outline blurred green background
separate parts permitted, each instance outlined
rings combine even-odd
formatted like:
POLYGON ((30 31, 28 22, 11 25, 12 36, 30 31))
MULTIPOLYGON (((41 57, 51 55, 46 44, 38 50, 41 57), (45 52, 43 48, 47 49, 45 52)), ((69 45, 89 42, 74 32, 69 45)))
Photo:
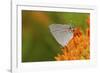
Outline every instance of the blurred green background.
POLYGON ((61 53, 61 47, 63 46, 59 45, 59 44, 54 38, 50 32, 48 26, 52 24, 71 24, 73 26, 82 28, 83 32, 84 32, 87 27, 87 25, 86 21, 89 15, 89 13, 83 13, 67 12, 53 12, 49 11, 51 12, 45 11, 34 11, 26 10, 22 10, 22 62, 30 62, 47 61, 55 61, 54 57, 57 56, 58 53, 61 53))

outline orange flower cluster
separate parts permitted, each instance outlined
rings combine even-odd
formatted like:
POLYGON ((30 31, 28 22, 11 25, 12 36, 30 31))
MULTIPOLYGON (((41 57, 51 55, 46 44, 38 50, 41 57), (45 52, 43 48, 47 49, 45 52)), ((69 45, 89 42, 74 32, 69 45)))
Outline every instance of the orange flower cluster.
POLYGON ((69 42, 63 49, 62 47, 62 54, 58 54, 55 58, 57 61, 66 60, 79 60, 86 59, 90 59, 90 28, 88 28, 87 27, 86 32, 87 33, 83 34, 80 28, 76 28, 74 31, 74 36, 73 37, 69 42))

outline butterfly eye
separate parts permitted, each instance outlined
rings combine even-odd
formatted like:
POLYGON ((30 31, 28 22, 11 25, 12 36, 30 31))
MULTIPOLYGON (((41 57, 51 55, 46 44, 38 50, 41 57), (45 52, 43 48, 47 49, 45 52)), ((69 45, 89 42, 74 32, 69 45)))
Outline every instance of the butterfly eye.
POLYGON ((72 26, 70 26, 69 29, 69 31, 73 32, 74 31, 74 27, 72 26))
POLYGON ((69 29, 71 30, 72 28, 70 25, 69 29))
POLYGON ((68 29, 71 30, 74 28, 71 26, 70 25, 68 29))

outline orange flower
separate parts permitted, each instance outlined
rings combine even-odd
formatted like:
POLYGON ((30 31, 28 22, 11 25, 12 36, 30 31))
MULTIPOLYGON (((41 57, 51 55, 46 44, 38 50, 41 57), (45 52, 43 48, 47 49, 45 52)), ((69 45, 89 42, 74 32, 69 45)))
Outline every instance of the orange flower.
POLYGON ((86 30, 86 34, 89 38, 90 36, 90 28, 87 28, 86 30))
POLYGON ((63 49, 62 47, 62 54, 57 55, 55 58, 57 61, 66 60, 75 60, 88 59, 90 58, 90 52, 89 48, 90 44, 89 46, 90 41, 89 43, 90 39, 89 40, 90 35, 89 28, 86 30, 86 34, 83 34, 80 29, 81 28, 76 28, 74 31, 74 35, 72 39, 71 39, 67 45, 67 47, 66 45, 63 49))
POLYGON ((90 17, 88 17, 88 19, 86 21, 89 27, 90 25, 90 17))

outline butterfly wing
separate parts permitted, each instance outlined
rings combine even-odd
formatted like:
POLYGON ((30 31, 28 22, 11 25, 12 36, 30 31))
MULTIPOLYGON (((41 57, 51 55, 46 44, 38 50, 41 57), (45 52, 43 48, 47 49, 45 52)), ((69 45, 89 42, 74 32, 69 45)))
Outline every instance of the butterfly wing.
POLYGON ((60 45, 64 46, 72 39, 73 35, 74 34, 70 31, 69 30, 68 28, 71 27, 69 25, 55 24, 51 24, 49 27, 50 31, 56 40, 60 45))

